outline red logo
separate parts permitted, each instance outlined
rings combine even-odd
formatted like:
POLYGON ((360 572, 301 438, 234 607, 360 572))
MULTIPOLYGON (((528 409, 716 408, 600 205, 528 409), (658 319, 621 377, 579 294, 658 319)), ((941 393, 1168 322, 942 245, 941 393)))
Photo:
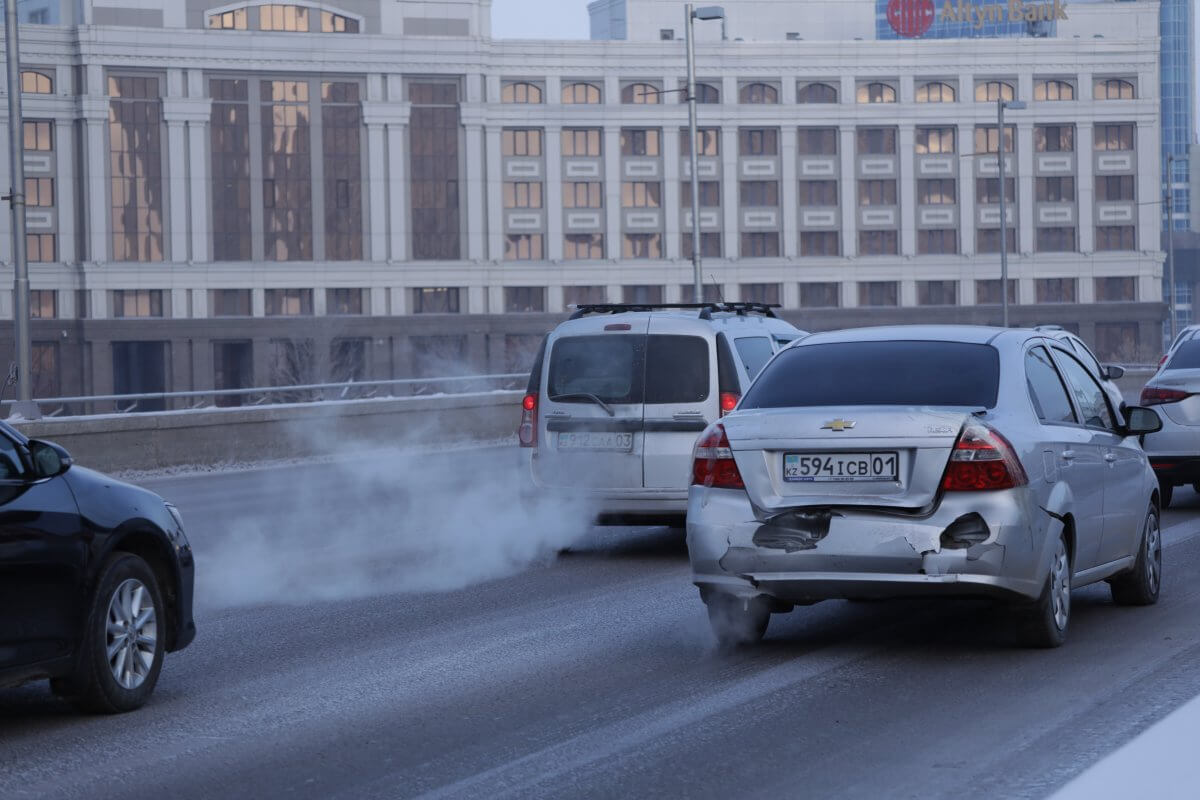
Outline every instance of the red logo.
POLYGON ((933 24, 935 12, 933 0, 889 0, 887 8, 887 18, 892 28, 900 37, 913 38, 919 37, 926 33, 933 24))

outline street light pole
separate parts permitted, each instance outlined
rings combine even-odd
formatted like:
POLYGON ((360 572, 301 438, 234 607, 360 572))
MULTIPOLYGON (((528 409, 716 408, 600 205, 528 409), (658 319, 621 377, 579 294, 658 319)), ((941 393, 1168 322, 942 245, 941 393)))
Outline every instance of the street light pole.
POLYGON ((26 255, 26 214, 24 189, 23 120, 21 106, 21 93, 17 11, 17 0, 5 0, 5 9, 7 81, 9 114, 10 171, 12 184, 8 198, 11 206, 13 235, 12 248, 14 271, 14 341, 17 369, 17 399, 20 404, 13 409, 27 415, 32 399, 28 264, 26 255))
POLYGON ((1008 270, 1007 265, 1007 234, 1006 187, 1007 170, 1005 165, 1006 159, 1004 113, 1006 108, 1020 110, 1025 108, 1025 103, 1018 101, 1005 101, 1002 96, 997 99, 998 133, 998 168, 1000 195, 1000 244, 1002 315, 1002 327, 1009 328, 1008 270))
POLYGON ((701 261, 701 240, 699 210, 698 141, 694 45, 694 20, 724 19, 724 10, 719 6, 708 6, 697 9, 690 3, 685 5, 685 27, 689 132, 692 254, 693 274, 693 303, 703 302, 703 291, 701 261))
POLYGON ((1174 154, 1167 154, 1167 177, 1165 191, 1168 219, 1168 229, 1167 233, 1168 247, 1168 289, 1170 342, 1173 343, 1177 334, 1177 315, 1176 310, 1177 294, 1175 280, 1174 245, 1173 170, 1174 154))

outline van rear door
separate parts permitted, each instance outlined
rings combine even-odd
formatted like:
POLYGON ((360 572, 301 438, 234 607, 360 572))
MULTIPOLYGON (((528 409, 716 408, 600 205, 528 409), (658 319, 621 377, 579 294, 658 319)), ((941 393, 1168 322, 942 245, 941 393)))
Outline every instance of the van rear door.
POLYGON ((700 432, 717 417, 717 367, 713 337, 696 335, 694 326, 681 327, 671 317, 652 317, 647 338, 644 419, 645 440, 644 471, 644 487, 652 488, 686 489, 690 483, 693 447, 700 432))

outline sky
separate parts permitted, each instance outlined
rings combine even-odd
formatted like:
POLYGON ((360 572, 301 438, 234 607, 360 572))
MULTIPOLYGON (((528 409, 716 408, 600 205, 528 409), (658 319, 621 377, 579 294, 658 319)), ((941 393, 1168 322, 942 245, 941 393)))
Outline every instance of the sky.
POLYGON ((493 0, 493 37, 500 38, 588 39, 589 35, 589 19, 587 11, 588 0, 493 0))

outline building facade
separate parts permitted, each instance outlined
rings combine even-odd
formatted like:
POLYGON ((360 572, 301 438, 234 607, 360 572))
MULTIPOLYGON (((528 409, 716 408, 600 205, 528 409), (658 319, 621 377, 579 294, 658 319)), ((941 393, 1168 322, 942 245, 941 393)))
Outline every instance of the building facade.
MULTIPOLYGON (((698 147, 704 277, 711 297, 782 303, 789 318, 812 329, 890 322, 999 322, 1001 291, 1009 291, 1014 324, 1060 323, 1080 331, 1108 358, 1137 361, 1157 353, 1162 314, 1159 221, 1160 110, 1157 3, 1124 3, 1138 12, 1059 21, 1055 37, 972 40, 709 42, 697 51, 700 136, 686 135, 683 42, 657 37, 623 42, 492 41, 486 2, 342 0, 342 5, 214 4, 191 0, 126 8, 62 7, 69 24, 22 27, 22 79, 37 396, 215 388, 525 369, 541 335, 571 304, 600 301, 669 302, 691 299, 689 150, 698 147), (996 99, 1027 101, 997 130, 996 99), (1009 287, 1000 287, 999 237, 1009 243, 1009 287), (1003 226, 997 206, 1002 189, 1010 202, 1003 226)), ((0 315, 12 316, 8 215, 0 223, 0 315)))

